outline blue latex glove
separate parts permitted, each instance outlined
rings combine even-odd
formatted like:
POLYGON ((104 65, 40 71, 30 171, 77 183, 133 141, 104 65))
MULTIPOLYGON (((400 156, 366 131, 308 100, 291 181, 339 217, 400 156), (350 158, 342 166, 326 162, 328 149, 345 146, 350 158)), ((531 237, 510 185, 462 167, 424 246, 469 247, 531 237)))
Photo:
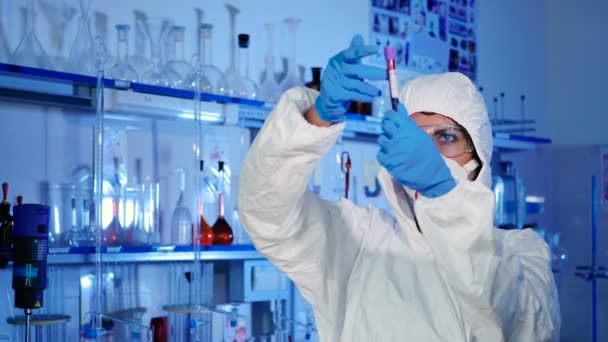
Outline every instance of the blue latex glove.
POLYGON ((397 111, 392 110, 387 112, 382 122, 382 128, 383 132, 378 139, 380 150, 377 155, 377 159, 398 182, 407 187, 417 191, 427 198, 433 198, 441 196, 449 192, 456 186, 456 182, 431 137, 422 130, 416 124, 408 115, 407 111, 403 105, 399 104, 397 111))
POLYGON ((352 40, 349 48, 332 57, 323 73, 321 84, 320 94, 315 103, 315 108, 322 120, 333 122, 339 122, 345 120, 345 114, 351 101, 372 102, 375 97, 381 94, 379 89, 361 80, 363 79, 378 80, 386 79, 386 70, 381 68, 369 66, 361 64, 361 59, 377 53, 378 49, 375 45, 365 45, 361 35, 356 35, 352 40))

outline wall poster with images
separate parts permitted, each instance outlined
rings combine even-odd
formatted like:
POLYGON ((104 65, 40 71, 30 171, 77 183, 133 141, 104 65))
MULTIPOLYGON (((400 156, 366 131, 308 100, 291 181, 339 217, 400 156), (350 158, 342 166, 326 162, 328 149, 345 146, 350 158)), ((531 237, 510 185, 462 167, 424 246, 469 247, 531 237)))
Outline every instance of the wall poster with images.
MULTIPOLYGON (((433 73, 449 71, 457 71, 469 76, 472 80, 476 79, 477 66, 476 49, 476 21, 475 0, 371 0, 371 43, 379 45, 381 52, 386 45, 395 47, 397 54, 397 67, 407 69, 420 73, 433 73)), ((383 51, 377 56, 372 57, 371 63, 384 64, 383 51)))

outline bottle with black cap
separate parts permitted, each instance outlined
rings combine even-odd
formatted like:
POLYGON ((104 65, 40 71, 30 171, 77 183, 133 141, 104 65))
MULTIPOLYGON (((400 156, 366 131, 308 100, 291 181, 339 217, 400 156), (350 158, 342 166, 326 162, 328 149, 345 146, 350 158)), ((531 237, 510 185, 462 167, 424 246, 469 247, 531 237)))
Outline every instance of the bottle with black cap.
POLYGON ((239 47, 237 57, 237 69, 238 77, 232 79, 228 86, 228 92, 229 96, 250 99, 257 99, 258 95, 257 96, 258 91, 256 83, 249 78, 249 52, 250 36, 247 34, 238 34, 238 45, 239 47))
POLYGON ((317 90, 318 91, 320 90, 321 80, 321 74, 322 68, 320 67, 312 67, 311 69, 312 75, 312 79, 311 81, 306 83, 306 87, 317 90))

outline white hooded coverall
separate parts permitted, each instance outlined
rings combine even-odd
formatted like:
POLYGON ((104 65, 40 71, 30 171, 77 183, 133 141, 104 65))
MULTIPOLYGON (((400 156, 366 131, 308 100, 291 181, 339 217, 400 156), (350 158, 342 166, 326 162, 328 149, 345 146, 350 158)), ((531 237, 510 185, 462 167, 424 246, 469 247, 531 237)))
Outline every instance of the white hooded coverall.
POLYGON ((457 186, 445 195, 433 199, 420 196, 414 203, 414 209, 422 234, 418 231, 406 198, 406 191, 384 169, 377 175, 395 216, 373 206, 359 207, 345 199, 335 202, 326 201, 306 190, 312 171, 341 134, 345 124, 336 124, 326 128, 310 125, 302 114, 313 106, 318 92, 296 87, 284 94, 254 141, 244 163, 240 178, 239 205, 242 221, 257 249, 295 282, 302 294, 313 306, 320 340, 325 342, 344 341, 425 341, 558 341, 560 322, 559 308, 548 247, 538 235, 529 229, 508 231, 493 228, 494 204, 489 163, 492 151, 492 135, 484 103, 473 84, 462 74, 449 73, 422 77, 409 82, 401 91, 400 99, 410 114, 419 111, 440 113, 453 119, 466 128, 472 138, 483 166, 476 182, 457 178, 457 186))

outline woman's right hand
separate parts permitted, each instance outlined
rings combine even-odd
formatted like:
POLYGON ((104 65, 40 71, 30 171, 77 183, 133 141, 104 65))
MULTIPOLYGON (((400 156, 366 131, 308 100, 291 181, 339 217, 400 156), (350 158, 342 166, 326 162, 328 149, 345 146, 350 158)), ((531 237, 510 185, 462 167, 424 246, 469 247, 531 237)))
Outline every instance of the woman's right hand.
POLYGON ((330 122, 340 122, 345 120, 345 114, 349 106, 351 101, 368 102, 372 102, 375 97, 380 95, 381 91, 377 88, 363 81, 363 79, 374 80, 381 80, 386 79, 386 69, 361 64, 361 59, 368 56, 376 54, 378 50, 377 46, 369 45, 364 45, 364 41, 361 35, 356 35, 352 40, 349 48, 332 57, 323 73, 321 84, 320 94, 315 103, 315 109, 321 119, 330 122))

